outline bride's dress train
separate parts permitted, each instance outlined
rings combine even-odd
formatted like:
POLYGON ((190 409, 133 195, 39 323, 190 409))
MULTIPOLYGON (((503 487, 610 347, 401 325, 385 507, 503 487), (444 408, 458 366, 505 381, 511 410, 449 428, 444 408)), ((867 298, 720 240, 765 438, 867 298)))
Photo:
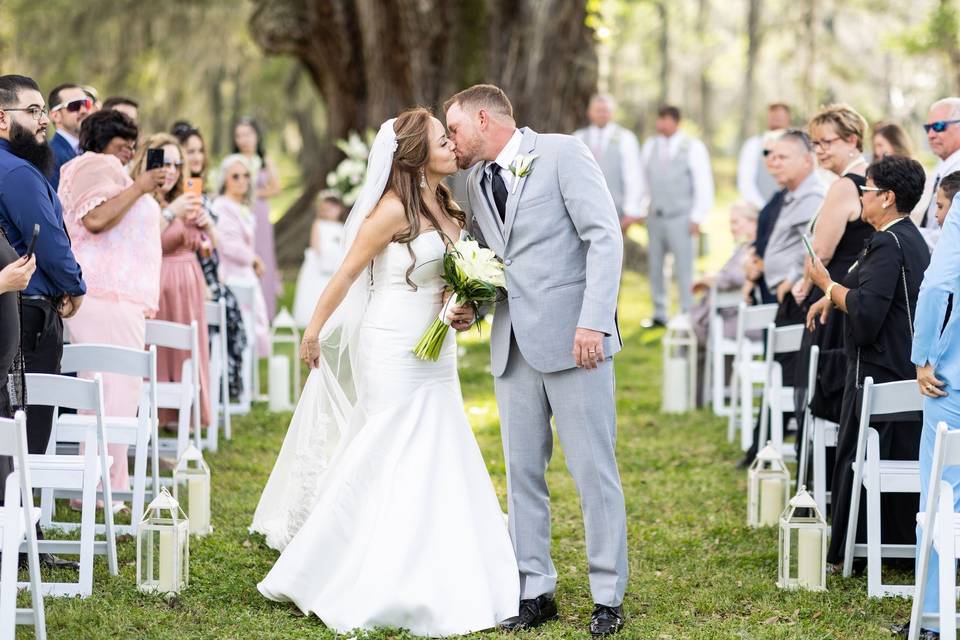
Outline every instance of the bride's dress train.
POLYGON ((355 372, 359 397, 354 404, 341 391, 333 372, 324 365, 312 372, 251 528, 266 534, 270 546, 283 549, 278 561, 257 588, 269 599, 294 602, 303 612, 316 614, 330 628, 342 633, 356 628, 399 627, 418 635, 445 636, 484 630, 517 613, 519 594, 518 570, 505 521, 478 446, 464 412, 457 370, 455 337, 451 330, 438 362, 419 361, 411 349, 441 308, 440 260, 445 250, 441 235, 431 230, 412 241, 418 265, 410 277, 419 287, 413 292, 405 278, 411 259, 406 245, 392 243, 374 260, 370 298, 360 326, 355 372))

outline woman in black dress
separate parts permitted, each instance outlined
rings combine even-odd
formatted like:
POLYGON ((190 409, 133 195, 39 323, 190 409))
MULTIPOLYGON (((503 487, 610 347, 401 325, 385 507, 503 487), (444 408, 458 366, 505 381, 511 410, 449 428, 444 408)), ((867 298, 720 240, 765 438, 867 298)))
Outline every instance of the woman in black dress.
MULTIPOLYGON (((890 156, 868 166, 865 186, 861 187, 862 219, 875 230, 857 260, 838 282, 819 259, 807 260, 807 269, 812 281, 826 295, 810 307, 807 318, 808 327, 827 322, 834 305, 844 314, 844 341, 846 371, 832 493, 832 538, 827 560, 835 566, 842 562, 849 511, 853 476, 851 466, 855 456, 859 422, 859 395, 864 379, 871 376, 876 384, 915 378, 915 368, 910 359, 912 323, 918 292, 930 257, 926 244, 909 215, 923 193, 925 177, 923 167, 912 159, 890 156)), ((911 544, 915 542, 914 521, 918 506, 916 494, 882 494, 881 537, 885 543, 911 544)), ((879 432, 881 458, 917 460, 922 423, 919 416, 914 419, 870 424, 879 432)), ((858 539, 865 538, 865 517, 858 521, 858 539)))

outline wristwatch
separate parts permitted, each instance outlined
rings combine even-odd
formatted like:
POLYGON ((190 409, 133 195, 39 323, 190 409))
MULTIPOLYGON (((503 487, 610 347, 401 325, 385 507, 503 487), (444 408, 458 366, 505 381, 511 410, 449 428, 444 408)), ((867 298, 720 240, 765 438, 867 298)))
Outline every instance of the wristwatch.
POLYGON ((835 286, 837 286, 838 283, 831 281, 826 290, 826 296, 832 305, 833 304, 832 297, 832 291, 835 286))
POLYGON ((168 208, 163 208, 161 213, 163 217, 168 223, 172 223, 176 216, 174 212, 168 208))

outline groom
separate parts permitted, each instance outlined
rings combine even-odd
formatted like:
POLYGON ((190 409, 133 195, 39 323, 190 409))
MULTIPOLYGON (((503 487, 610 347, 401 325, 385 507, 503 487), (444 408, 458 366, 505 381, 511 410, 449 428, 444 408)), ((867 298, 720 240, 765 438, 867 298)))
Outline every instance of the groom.
MULTIPOLYGON (((472 216, 470 231, 505 262, 507 299, 497 304, 491 336, 491 357, 507 471, 509 527, 520 571, 521 597, 519 615, 500 624, 507 630, 528 629, 558 616, 554 595, 558 576, 550 554, 550 505, 545 473, 554 446, 550 421, 554 417, 559 438, 579 493, 585 525, 591 591, 596 604, 589 628, 594 637, 615 633, 623 626, 622 602, 627 581, 626 522, 624 501, 615 456, 616 427, 613 356, 621 347, 616 312, 623 244, 617 213, 600 169, 585 144, 568 135, 538 134, 529 128, 517 129, 511 103, 499 87, 478 84, 453 96, 445 104, 447 126, 462 170, 472 166, 467 181, 468 206, 472 216)), ((459 307, 454 327, 462 331, 474 321, 471 310, 459 307)))

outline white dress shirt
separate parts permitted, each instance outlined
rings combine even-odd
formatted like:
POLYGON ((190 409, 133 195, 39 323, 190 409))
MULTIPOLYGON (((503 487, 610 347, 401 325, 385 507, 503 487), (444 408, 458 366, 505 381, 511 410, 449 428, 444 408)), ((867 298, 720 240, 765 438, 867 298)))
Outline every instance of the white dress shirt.
POLYGON ((960 170, 960 150, 957 150, 947 158, 940 161, 934 171, 927 178, 921 203, 925 203, 926 208, 919 208, 914 220, 931 251, 933 251, 939 237, 940 229, 936 219, 937 212, 935 186, 945 177, 951 173, 960 170), (925 212, 927 217, 925 226, 920 226, 925 212))
POLYGON ((736 179, 738 190, 745 201, 753 206, 759 211, 766 203, 767 199, 763 197, 757 185, 758 159, 762 154, 762 135, 756 135, 747 139, 742 146, 738 159, 737 177, 736 179))
MULTIPOLYGON (((508 190, 512 189, 513 185, 514 176, 509 169, 519 152, 520 146, 522 142, 523 135, 519 129, 515 129, 514 133, 500 152, 494 161, 500 168, 500 173, 508 190)), ((487 171, 490 163, 483 168, 487 171)))
POLYGON ((636 136, 629 130, 616 124, 612 123, 602 128, 592 125, 583 130, 586 134, 580 138, 590 148, 598 162, 606 151, 612 137, 619 132, 618 139, 622 170, 623 200, 622 211, 624 215, 634 217, 641 217, 643 213, 646 187, 639 142, 636 136))
POLYGON ((642 161, 645 165, 655 158, 655 154, 660 154, 664 148, 668 158, 672 159, 679 152, 683 142, 687 143, 687 160, 692 178, 694 192, 693 197, 693 206, 689 216, 692 223, 701 224, 706 220, 714 204, 714 184, 709 155, 705 146, 701 141, 678 130, 675 134, 669 137, 659 135, 646 139, 641 152, 642 161))

